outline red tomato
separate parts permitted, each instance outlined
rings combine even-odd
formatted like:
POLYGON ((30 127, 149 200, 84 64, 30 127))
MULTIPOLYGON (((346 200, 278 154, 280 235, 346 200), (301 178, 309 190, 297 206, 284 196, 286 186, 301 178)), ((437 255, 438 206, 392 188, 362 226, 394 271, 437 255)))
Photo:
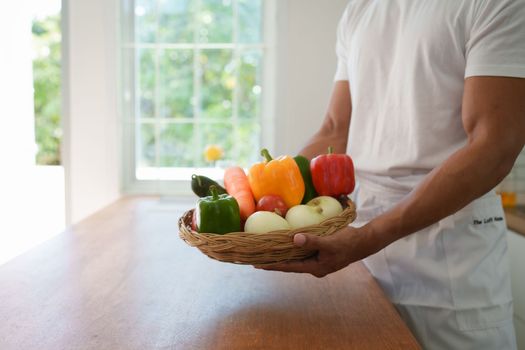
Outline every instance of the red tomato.
POLYGON ((191 227, 193 231, 197 231, 196 214, 196 210, 194 210, 193 213, 192 218, 191 227))
POLYGON ((259 201, 257 202, 256 211, 267 211, 274 212, 283 217, 285 216, 288 209, 284 201, 280 196, 276 195, 266 195, 261 197, 259 201))

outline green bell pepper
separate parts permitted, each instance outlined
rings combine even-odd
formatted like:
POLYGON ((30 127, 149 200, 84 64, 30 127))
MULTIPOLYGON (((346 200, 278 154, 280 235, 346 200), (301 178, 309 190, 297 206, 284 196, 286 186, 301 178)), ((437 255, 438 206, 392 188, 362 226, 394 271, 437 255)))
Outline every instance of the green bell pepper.
POLYGON ((310 170, 310 162, 305 156, 297 155, 294 159, 300 170, 303 180, 305 187, 305 192, 301 204, 305 204, 312 199, 318 196, 318 195, 313 184, 312 178, 310 170))
POLYGON ((211 186, 210 188, 211 196, 200 198, 197 203, 196 210, 196 224, 198 232, 223 234, 231 232, 239 232, 241 229, 240 213, 239 206, 235 198, 227 194, 219 194, 217 187, 211 186))

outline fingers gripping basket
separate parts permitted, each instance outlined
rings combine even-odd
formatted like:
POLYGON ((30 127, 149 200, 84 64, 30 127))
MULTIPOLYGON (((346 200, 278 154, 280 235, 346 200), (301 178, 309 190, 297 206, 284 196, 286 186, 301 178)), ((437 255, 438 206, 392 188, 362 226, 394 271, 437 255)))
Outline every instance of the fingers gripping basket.
POLYGON ((328 219, 316 225, 290 230, 283 230, 264 233, 234 232, 222 235, 209 233, 199 233, 191 229, 193 210, 187 211, 179 220, 179 235, 187 244, 198 249, 203 253, 211 258, 221 261, 239 264, 246 264, 261 265, 291 260, 299 260, 311 256, 313 252, 294 246, 292 239, 296 233, 307 233, 319 236, 328 236, 354 221, 356 217, 355 205, 352 201, 348 201, 348 206, 340 215, 328 219))

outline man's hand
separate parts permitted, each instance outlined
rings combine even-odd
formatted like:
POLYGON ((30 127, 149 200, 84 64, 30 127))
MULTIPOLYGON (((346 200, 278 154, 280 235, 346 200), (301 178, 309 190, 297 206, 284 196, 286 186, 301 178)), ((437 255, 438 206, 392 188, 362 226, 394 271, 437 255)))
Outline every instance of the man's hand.
POLYGON ((319 278, 341 269, 352 263, 362 259, 371 254, 375 253, 380 248, 374 249, 371 240, 367 238, 366 232, 352 227, 347 227, 342 229, 330 236, 324 237, 319 237, 314 235, 298 233, 294 237, 294 245, 317 252, 314 256, 300 261, 295 261, 268 265, 256 266, 256 268, 286 272, 309 273, 319 278))

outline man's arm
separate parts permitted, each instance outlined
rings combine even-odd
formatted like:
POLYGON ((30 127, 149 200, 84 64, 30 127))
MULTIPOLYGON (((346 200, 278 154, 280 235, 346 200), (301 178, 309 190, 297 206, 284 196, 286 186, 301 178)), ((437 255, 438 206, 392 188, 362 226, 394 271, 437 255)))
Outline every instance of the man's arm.
POLYGON ((465 82, 462 115, 463 126, 468 136, 468 144, 455 153, 440 166, 433 170, 413 192, 393 209, 369 223, 365 230, 369 231, 372 238, 378 241, 379 246, 384 245, 424 228, 457 211, 475 199, 494 188, 510 171, 525 142, 525 79, 494 77, 470 77, 465 82))
POLYGON ((328 146, 334 147, 334 153, 346 153, 346 149, 348 136, 348 129, 350 124, 351 110, 351 101, 348 81, 337 81, 334 85, 326 116, 320 129, 307 143, 307 145, 298 153, 310 159, 320 154, 326 153, 328 146))
POLYGON ((316 257, 299 262, 275 265, 267 268, 277 270, 295 272, 308 272, 320 277, 335 271, 376 252, 394 241, 424 228, 455 212, 494 187, 508 174, 525 143, 525 79, 496 77, 470 77, 465 82, 462 116, 464 128, 468 136, 468 143, 428 175, 421 184, 396 206, 359 229, 349 227, 341 230, 329 237, 321 238, 315 236, 299 234, 294 237, 294 243, 305 248, 320 251, 316 257))

